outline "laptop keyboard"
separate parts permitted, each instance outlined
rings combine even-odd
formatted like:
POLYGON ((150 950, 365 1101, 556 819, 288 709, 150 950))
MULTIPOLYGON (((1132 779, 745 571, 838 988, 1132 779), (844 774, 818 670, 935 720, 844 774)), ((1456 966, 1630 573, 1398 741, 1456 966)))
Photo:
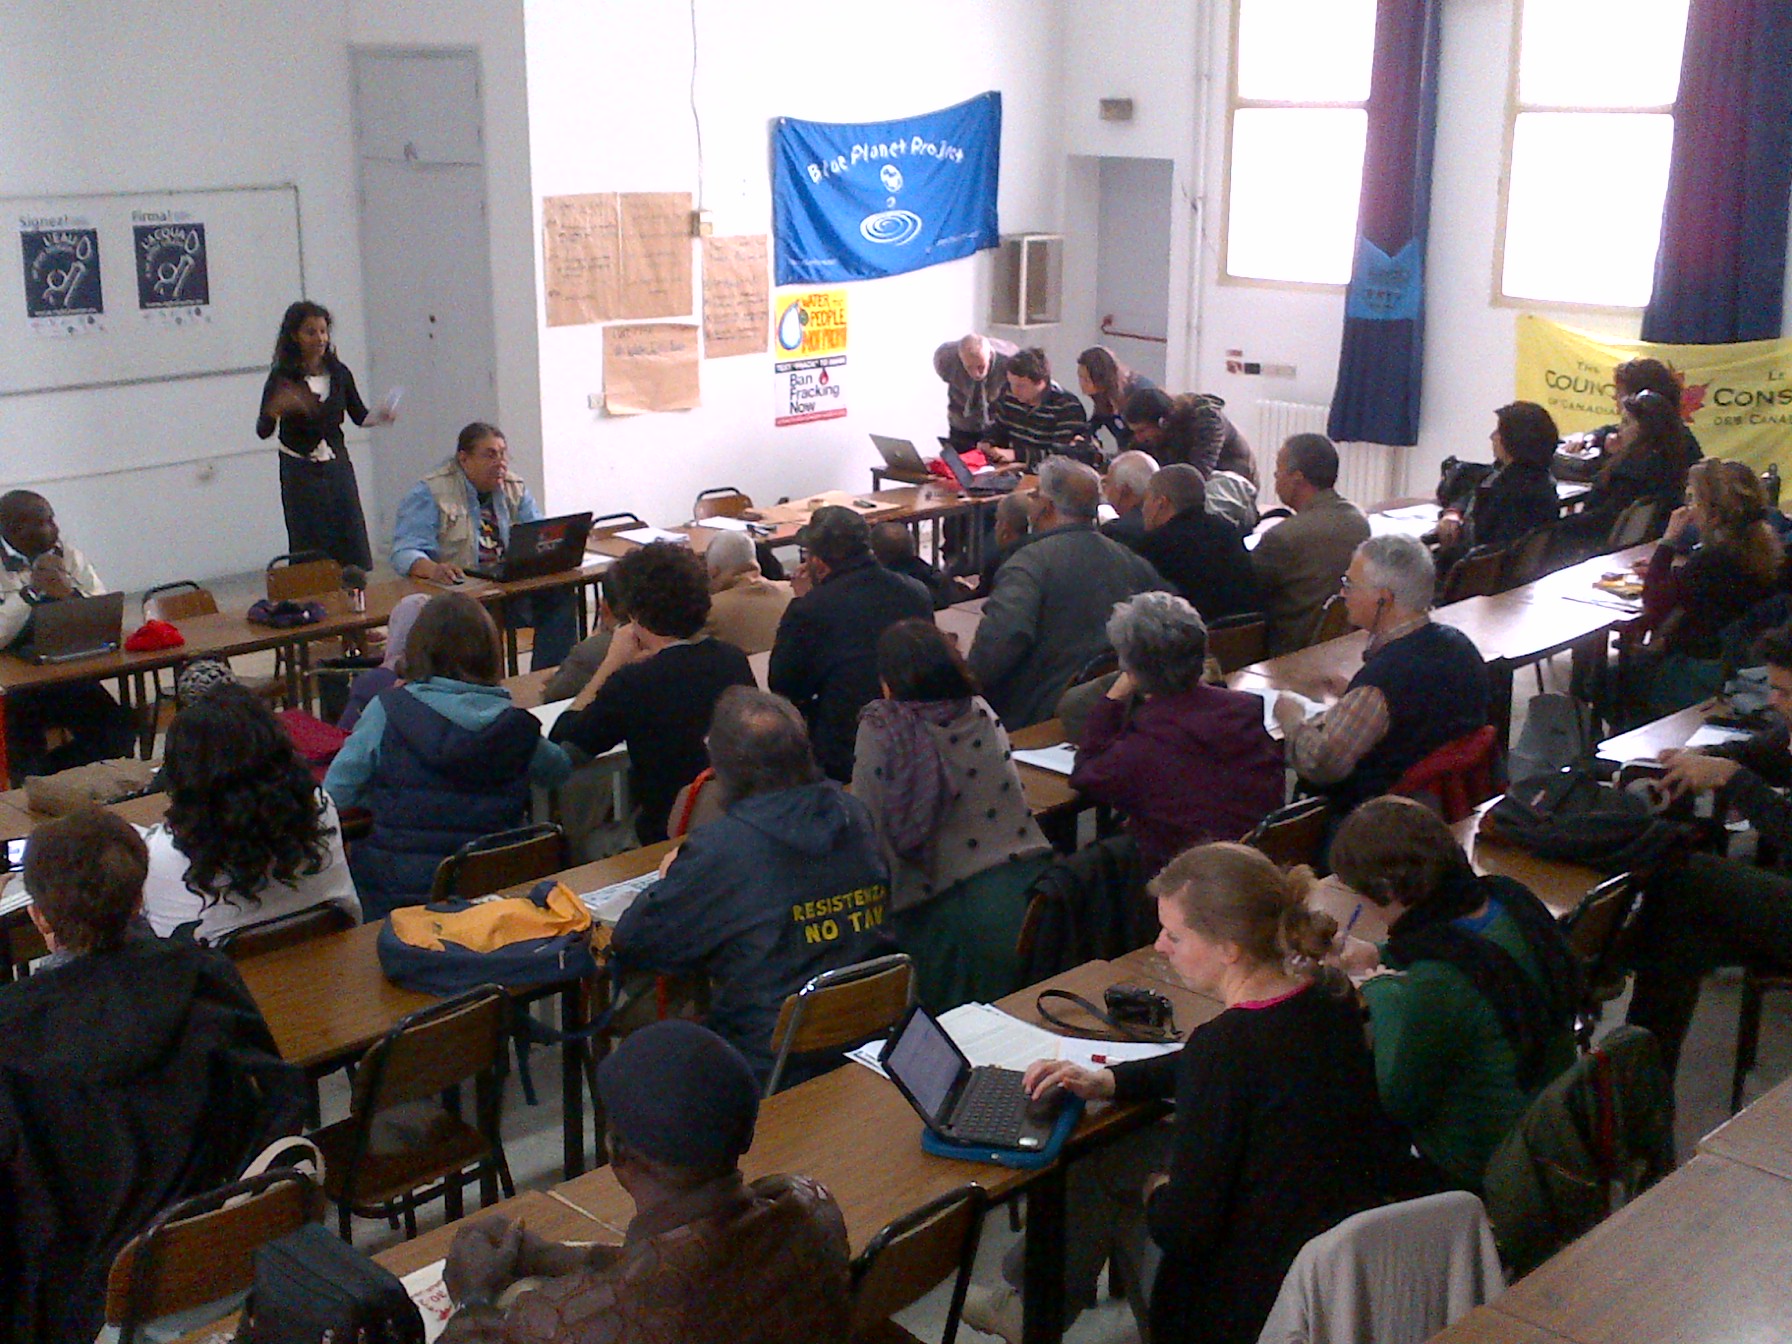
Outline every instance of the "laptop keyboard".
POLYGON ((992 1067, 975 1068, 952 1114, 952 1135, 956 1140, 998 1147, 1014 1147, 1025 1125, 1027 1101, 1022 1072, 992 1067))

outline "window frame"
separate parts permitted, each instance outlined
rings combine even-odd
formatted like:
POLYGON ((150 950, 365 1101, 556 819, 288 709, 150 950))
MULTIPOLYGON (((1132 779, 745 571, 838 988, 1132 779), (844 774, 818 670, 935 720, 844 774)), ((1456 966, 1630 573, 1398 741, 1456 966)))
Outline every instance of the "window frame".
POLYGON ((1503 285, 1517 121, 1521 113, 1632 115, 1667 115, 1672 122, 1677 116, 1677 100, 1666 105, 1570 106, 1551 104, 1520 104, 1520 82, 1525 8, 1536 0, 1517 0, 1513 3, 1509 62, 1492 267, 1490 277, 1490 303, 1496 308, 1519 310, 1549 309, 1562 312, 1630 316, 1641 316, 1648 302, 1636 305, 1606 304, 1575 300, 1512 296, 1505 293, 1503 285))
MULTIPOLYGON (((1225 142, 1220 210, 1220 250, 1217 283, 1226 286, 1324 294, 1345 295, 1349 281, 1341 283, 1239 276, 1230 272, 1230 208, 1233 179, 1235 124, 1237 111, 1264 109, 1362 110, 1366 115, 1368 98, 1356 101, 1245 99, 1239 94, 1239 55, 1243 0, 1231 0, 1231 23, 1227 77, 1227 104, 1225 112, 1225 142)), ((1360 185, 1357 207, 1360 214, 1360 185)))

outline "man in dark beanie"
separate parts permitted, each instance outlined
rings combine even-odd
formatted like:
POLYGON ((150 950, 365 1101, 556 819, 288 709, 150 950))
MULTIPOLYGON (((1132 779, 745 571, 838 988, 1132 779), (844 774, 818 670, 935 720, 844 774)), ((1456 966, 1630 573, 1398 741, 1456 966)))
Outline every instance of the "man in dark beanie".
POLYGON ((904 618, 932 619, 933 601, 926 586, 880 565, 872 550, 869 526, 857 512, 839 505, 818 508, 796 537, 806 561, 794 580, 796 595, 782 617, 771 652, 767 680, 768 689, 793 701, 807 721, 816 757, 826 775, 844 784, 851 779, 859 709, 880 694, 875 647, 884 629, 904 618))
POLYGON ((577 1247, 543 1241, 505 1218, 482 1219, 458 1232, 447 1260, 444 1281, 458 1308, 440 1344, 799 1344, 846 1339, 849 1316, 849 1250, 842 1214, 826 1190, 805 1177, 773 1176, 746 1183, 737 1164, 751 1143, 758 1109, 758 1087, 744 1059, 717 1035, 694 1023, 667 1019, 630 1034, 602 1063, 598 1077, 613 1171, 637 1208, 621 1246, 577 1247), (498 1296, 524 1278, 541 1280, 498 1308, 498 1296))

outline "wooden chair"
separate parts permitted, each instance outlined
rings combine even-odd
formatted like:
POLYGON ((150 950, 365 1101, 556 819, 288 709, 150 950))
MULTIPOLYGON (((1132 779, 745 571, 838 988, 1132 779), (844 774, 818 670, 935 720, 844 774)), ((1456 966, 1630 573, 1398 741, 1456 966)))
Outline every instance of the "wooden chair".
POLYGON ((174 623, 200 616, 216 614, 219 610, 214 593, 196 581, 181 580, 155 586, 145 592, 141 603, 145 621, 153 619, 174 623))
POLYGON ((646 527, 648 525, 635 514, 627 512, 620 512, 603 515, 594 518, 588 535, 588 542, 616 535, 618 532, 646 527))
POLYGON ((326 1194, 338 1207, 341 1237, 352 1241, 351 1214, 385 1218, 403 1215, 407 1236, 416 1236, 416 1208, 441 1195, 447 1222, 464 1214, 463 1186, 471 1179, 479 1180, 482 1206, 494 1203, 500 1184, 506 1197, 515 1194, 500 1130, 502 1087, 500 1068, 512 1004, 503 989, 489 984, 405 1016, 363 1056, 356 1070, 348 1117, 311 1135, 325 1157, 326 1194), (443 1107, 424 1131, 394 1151, 374 1151, 374 1128, 378 1115, 393 1108, 434 1098, 470 1080, 474 1082, 476 1118, 472 1125, 443 1107))
POLYGON ((918 1344, 917 1338, 888 1318, 914 1303, 949 1276, 955 1276, 952 1295, 939 1344, 954 1344, 978 1248, 987 1198, 980 1186, 966 1184, 889 1223, 875 1234, 852 1263, 852 1319, 850 1339, 856 1344, 918 1344))
POLYGON ((1315 797, 1296 800, 1272 812, 1243 838, 1243 843, 1258 849, 1279 866, 1285 868, 1303 864, 1313 866, 1318 860, 1326 835, 1329 807, 1327 800, 1315 797))
POLYGON ((1619 940, 1640 900, 1641 884, 1632 873, 1621 873, 1597 884, 1561 922, 1565 937, 1584 971, 1584 997, 1576 1015, 1575 1036, 1583 1052, 1589 1049, 1604 1006, 1623 994, 1629 974, 1616 955, 1619 940))
POLYGON ((1222 672, 1228 674, 1238 669, 1264 660, 1267 656, 1267 621, 1262 613, 1240 613, 1221 619, 1208 626, 1208 655, 1217 662, 1222 672))
POLYGON ((1328 642, 1350 633, 1351 627, 1343 595, 1339 592, 1326 600, 1315 622, 1311 638, 1307 642, 1309 646, 1328 642))
POLYGON ((714 517, 741 518, 754 507, 752 499, 736 487, 727 486, 707 489, 698 493, 693 508, 693 520, 699 522, 714 517))
POLYGON ((342 587, 343 567, 336 561, 316 552, 302 552, 278 556, 269 562, 265 576, 267 597, 273 601, 314 599, 323 594, 339 591, 342 587))
POLYGON ((234 961, 241 961, 355 927, 355 919, 340 905, 325 904, 238 928, 220 939, 215 946, 234 961))
POLYGON ((1439 747, 1410 767, 1389 791, 1404 796, 1428 796, 1436 799, 1445 822, 1452 825, 1464 819, 1480 804, 1500 792, 1499 733, 1493 725, 1486 725, 1439 747))
POLYGON ((539 823, 489 835, 470 841, 438 865, 432 886, 431 901, 454 897, 469 900, 560 872, 571 865, 570 847, 564 829, 556 823, 539 823))
POLYGON ((770 1041, 776 1058, 763 1095, 770 1097, 778 1090, 790 1056, 847 1048, 894 1027, 915 1000, 916 989, 913 962, 905 953, 894 953, 819 974, 784 1001, 770 1041))
POLYGON ((107 1324, 116 1328, 119 1344, 133 1344, 142 1325, 173 1313, 187 1311, 249 1289, 254 1279, 254 1255, 259 1248, 316 1220, 323 1210, 320 1192, 309 1177, 297 1171, 276 1169, 176 1203, 160 1213, 148 1227, 119 1250, 112 1263, 107 1280, 105 1311, 107 1324))
POLYGON ((1453 565, 1445 578, 1439 600, 1441 606, 1471 597, 1491 595, 1499 590, 1506 565, 1506 554, 1502 547, 1480 546, 1472 549, 1453 565))

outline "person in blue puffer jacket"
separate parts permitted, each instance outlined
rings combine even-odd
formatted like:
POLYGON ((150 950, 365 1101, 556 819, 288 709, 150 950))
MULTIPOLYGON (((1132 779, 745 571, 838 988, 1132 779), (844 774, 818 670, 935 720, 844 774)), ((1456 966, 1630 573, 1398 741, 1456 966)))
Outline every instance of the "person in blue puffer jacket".
POLYGON ((555 787, 570 775, 570 760, 559 746, 544 740, 536 717, 512 705, 508 690, 501 686, 502 657, 498 631, 481 604, 462 594, 447 593, 431 598, 413 625, 405 646, 406 682, 370 702, 327 774, 323 786, 339 808, 365 807, 373 814, 372 834, 352 847, 349 862, 367 922, 381 919, 394 908, 426 902, 438 864, 468 841, 520 825, 528 819, 531 786, 555 787))

